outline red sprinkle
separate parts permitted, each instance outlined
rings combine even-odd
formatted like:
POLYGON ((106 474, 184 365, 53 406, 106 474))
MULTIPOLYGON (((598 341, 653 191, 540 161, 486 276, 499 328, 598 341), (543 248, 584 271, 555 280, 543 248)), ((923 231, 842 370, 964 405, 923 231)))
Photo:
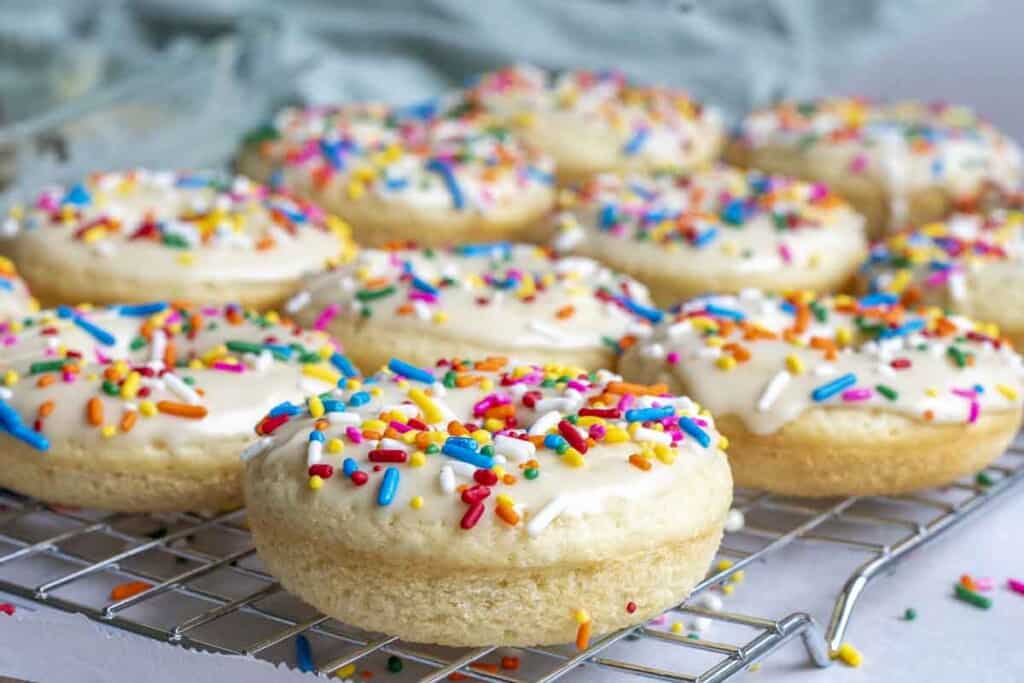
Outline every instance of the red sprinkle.
POLYGON ((565 420, 558 422, 558 431, 567 442, 574 448, 582 454, 586 453, 588 448, 586 441, 572 424, 565 420))
POLYGON ((397 449, 375 449, 368 452, 368 457, 371 462, 402 463, 406 462, 408 456, 403 450, 397 449))
POLYGON ((10 616, 15 614, 16 608, 13 604, 4 602, 5 603, 0 603, 0 612, 10 616))
POLYGON ((329 479, 333 474, 334 468, 329 464, 323 463, 312 464, 308 469, 308 476, 318 476, 322 479, 329 479))
POLYGON ((485 510, 485 504, 481 501, 473 504, 468 508, 461 520, 460 525, 462 529, 470 530, 477 525, 485 510))
POLYGON ((487 486, 494 486, 498 481, 497 474, 490 470, 481 468, 476 470, 474 473, 474 480, 480 484, 487 486))
POLYGON ((635 602, 631 601, 629 601, 626 606, 626 611, 631 614, 636 612, 637 606, 635 602))
POLYGON ((367 473, 359 470, 353 472, 350 476, 351 481, 357 486, 361 486, 367 483, 369 477, 367 473))
POLYGON ((270 435, 274 433, 274 431, 289 420, 289 416, 285 413, 274 417, 267 417, 256 427, 257 434, 264 435, 270 435))
POLYGON ((613 419, 620 418, 622 413, 619 409, 613 408, 583 408, 578 411, 579 416, 589 416, 613 419))
POLYGON ((489 497, 491 490, 486 486, 478 484, 463 491, 461 498, 463 502, 472 505, 479 503, 489 497))
POLYGON ((911 361, 906 358, 899 358, 891 361, 890 365, 895 369, 905 369, 911 367, 911 361))

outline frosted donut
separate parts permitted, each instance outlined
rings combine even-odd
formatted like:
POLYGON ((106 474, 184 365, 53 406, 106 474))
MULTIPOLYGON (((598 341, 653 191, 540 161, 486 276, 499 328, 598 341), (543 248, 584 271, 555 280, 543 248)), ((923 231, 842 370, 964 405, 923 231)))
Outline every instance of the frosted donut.
POLYGON ((724 137, 723 123, 717 111, 698 102, 682 91, 661 87, 642 86, 631 83, 619 71, 571 71, 556 75, 529 65, 515 65, 480 77, 464 96, 470 102, 492 112, 509 123, 525 141, 553 157, 559 181, 564 184, 584 181, 599 173, 615 171, 693 170, 707 164, 717 156, 724 137))
POLYGON ((867 250, 861 217, 822 185, 808 183, 720 166, 691 176, 631 176, 603 175, 571 192, 563 192, 551 222, 553 246, 560 251, 574 251, 594 258, 649 285, 654 299, 665 307, 707 292, 734 293, 751 286, 778 292, 802 288, 829 292, 849 283, 867 250))
POLYGON ((554 644, 574 640, 584 648, 588 637, 640 622, 683 600, 705 573, 717 547, 731 500, 732 483, 721 440, 710 417, 687 398, 664 395, 665 388, 625 384, 609 372, 523 365, 491 357, 478 363, 441 361, 430 371, 395 360, 356 391, 336 392, 317 403, 279 409, 260 423, 264 446, 246 465, 245 484, 249 522, 260 557, 285 587, 329 615, 356 626, 415 641, 457 646, 554 644))
POLYGON ((0 247, 15 260, 34 294, 45 304, 90 302, 95 304, 145 302, 154 299, 182 299, 218 303, 240 302, 247 307, 275 306, 293 293, 302 274, 319 269, 348 247, 345 225, 311 205, 258 185, 245 178, 208 174, 140 170, 96 175, 70 188, 48 188, 28 206, 14 206, 0 225, 0 247))
POLYGON ((307 287, 288 302, 285 310, 303 325, 327 331, 341 341, 352 360, 366 372, 373 372, 395 355, 418 364, 429 364, 441 356, 468 357, 502 354, 537 362, 557 362, 591 368, 608 367, 617 355, 617 342, 623 335, 645 335, 663 313, 651 306, 644 286, 587 258, 558 258, 540 247, 503 243, 458 246, 447 250, 362 250, 354 261, 309 279, 307 287))
POLYGON ((873 246, 861 273, 861 285, 865 291, 897 294, 905 304, 925 304, 939 306, 963 315, 997 324, 1003 334, 1012 340, 1015 346, 1024 347, 1024 303, 1018 294, 1024 290, 1024 212, 998 210, 986 216, 957 215, 945 221, 928 224, 916 231, 896 234, 873 246))
POLYGON ((183 308, 158 302, 93 310, 62 308, 3 325, 0 361, 0 485, 52 503, 127 511, 220 509, 241 504, 241 469, 237 454, 253 440, 252 423, 278 403, 333 388, 356 374, 350 363, 332 348, 324 334, 306 332, 276 321, 276 315, 248 313, 235 306, 183 308))
POLYGON ((666 383, 672 391, 688 391, 716 415, 717 423, 732 443, 729 456, 737 484, 796 496, 832 496, 894 494, 944 484, 982 468, 1002 453, 1021 424, 1022 364, 1008 343, 990 335, 991 330, 961 317, 945 317, 939 309, 905 310, 892 295, 816 299, 796 293, 787 300, 751 291, 738 296, 703 297, 685 304, 676 316, 625 353, 619 370, 634 381, 666 383))
POLYGON ((379 247, 393 242, 413 240, 422 245, 435 246, 472 241, 523 239, 554 202, 550 159, 527 150, 487 118, 466 111, 438 114, 431 107, 399 111, 380 105, 352 105, 335 107, 289 108, 280 112, 272 123, 247 137, 237 163, 242 172, 294 192, 338 214, 351 224, 357 243, 379 247))
POLYGON ((23 279, 18 274, 13 262, 6 258, 0 256, 0 321, 17 319, 38 311, 38 303, 30 293, 23 279))
POLYGON ((739 135, 725 155, 733 163, 828 184, 866 217, 870 236, 876 237, 890 229, 920 225, 943 217, 954 210, 979 204, 991 190, 997 195, 1017 187, 1021 178, 1021 153, 1017 144, 967 107, 913 102, 882 104, 854 98, 834 98, 805 102, 785 102, 751 113, 741 125, 739 135))

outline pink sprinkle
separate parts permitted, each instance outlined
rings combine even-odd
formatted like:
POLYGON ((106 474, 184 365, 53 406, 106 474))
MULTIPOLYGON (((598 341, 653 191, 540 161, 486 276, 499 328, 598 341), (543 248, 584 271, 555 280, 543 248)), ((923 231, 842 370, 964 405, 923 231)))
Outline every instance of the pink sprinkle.
POLYGON ((965 389, 953 388, 952 393, 963 398, 972 399, 976 398, 976 392, 972 389, 965 389))
POLYGON ((677 352, 673 351, 666 354, 666 362, 671 365, 678 364, 681 355, 677 352))
POLYGON ((606 432, 605 427, 599 424, 594 424, 590 426, 588 432, 590 437, 594 438, 595 440, 599 441, 605 436, 606 432))
POLYGON ((651 620, 652 625, 660 625, 664 624, 667 620, 667 615, 663 614, 651 620))
POLYGON ((393 420, 389 422, 389 426, 394 429, 400 433, 405 433, 413 429, 409 425, 405 424, 393 420))
POLYGON ((10 346, 14 345, 17 341, 17 336, 9 336, 4 338, 3 343, 6 346, 10 346))
POLYGON ((346 435, 351 442, 355 444, 362 443, 363 439, 361 432, 357 428, 353 426, 348 426, 345 430, 346 435))
POLYGON ((868 159, 866 155, 862 154, 857 154, 851 161, 850 166, 850 170, 855 173, 863 172, 867 167, 868 163, 868 159))
POLYGON ((827 197, 829 192, 827 186, 821 183, 814 183, 812 186, 810 196, 811 201, 816 201, 827 197))
POLYGON ((939 270, 928 276, 925 280, 925 285, 932 287, 939 286, 945 283, 955 271, 955 269, 950 268, 948 269, 939 270))
POLYGON ((213 364, 213 369, 236 373, 242 373, 246 367, 243 364, 239 363, 230 363, 222 361, 218 361, 213 364))
MULTIPOLYGON (((498 405, 501 397, 497 394, 492 393, 477 402, 473 407, 473 416, 478 417, 484 415, 491 407, 498 405)), ((505 402, 508 402, 507 398, 505 402)))
POLYGON ((623 394, 620 398, 617 404, 617 408, 621 411, 627 410, 635 403, 636 397, 632 394, 623 394))
POLYGON ((778 249, 780 256, 784 262, 788 264, 792 262, 792 254, 790 248, 785 244, 780 244, 778 249))
POLYGON ((567 383, 567 388, 570 388, 580 392, 586 392, 589 388, 588 386, 576 380, 572 380, 567 383))
POLYGON ((981 591, 989 591, 993 590, 995 585, 994 580, 990 577, 972 577, 972 580, 976 588, 981 591))
POLYGON ((1013 591, 1019 594, 1024 595, 1024 582, 1016 579, 1010 578, 1012 579, 1008 579, 1007 586, 1013 591))
POLYGON ((971 400, 968 418, 968 423, 972 424, 976 422, 979 416, 980 410, 980 403, 976 400, 971 400))
POLYGON ((870 399, 873 393, 872 389, 868 388, 856 388, 844 391, 841 395, 842 400, 849 402, 855 402, 870 399))
POLYGON ((319 315, 314 323, 313 328, 318 331, 323 331, 331 321, 335 317, 340 313, 340 306, 335 303, 327 306, 319 315))
POLYGON ((70 383, 74 381, 76 377, 76 374, 66 369, 62 370, 62 378, 65 383, 70 383))
POLYGON ((417 290, 409 291, 409 299, 419 301, 423 301, 429 303, 436 303, 438 299, 436 295, 431 293, 417 290))

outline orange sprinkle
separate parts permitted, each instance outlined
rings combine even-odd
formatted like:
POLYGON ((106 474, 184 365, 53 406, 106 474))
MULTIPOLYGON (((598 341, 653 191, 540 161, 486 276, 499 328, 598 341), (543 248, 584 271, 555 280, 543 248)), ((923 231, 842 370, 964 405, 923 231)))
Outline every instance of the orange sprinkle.
POLYGON ((649 395, 658 395, 667 393, 668 389, 666 384, 644 385, 619 381, 621 382, 610 382, 606 388, 607 393, 620 394, 649 395))
POLYGON ((196 419, 204 418, 208 412, 205 406, 193 405, 170 401, 162 400, 157 403, 157 408, 159 412, 180 417, 196 419))
POLYGON ((174 368, 176 361, 176 347, 173 341, 168 340, 165 349, 163 359, 164 365, 169 368, 174 368))
POLYGON ((571 304, 561 308, 557 310, 556 315, 557 319, 566 319, 572 317, 575 313, 575 307, 571 304))
POLYGON ((396 313, 403 316, 407 315, 411 315, 414 311, 413 305, 409 303, 405 303, 400 306, 396 308, 396 313))
POLYGON ((87 404, 87 418, 89 423, 94 426, 100 426, 103 424, 104 416, 104 407, 101 399, 97 397, 92 397, 87 404))
POLYGON ((925 410, 923 416, 926 421, 932 421, 934 418, 934 413, 932 410, 928 409, 929 410, 925 410))
POLYGON ((42 388, 48 386, 56 381, 56 374, 44 374, 39 377, 37 381, 37 387, 42 388))
POLYGON ((507 473, 502 476, 502 483, 509 486, 517 484, 517 477, 511 473, 507 473))
POLYGON ((974 591, 978 590, 975 583, 970 575, 965 574, 960 577, 960 582, 963 586, 969 590, 974 591))
POLYGON ((255 246, 258 251, 266 251, 274 248, 276 244, 275 240, 271 236, 267 235, 262 237, 257 241, 255 246))
POLYGON ((485 418, 495 418, 502 419, 516 415, 515 414, 515 406, 511 404, 503 404, 505 405, 494 406, 485 411, 485 418))
POLYGON ((729 351, 738 363, 743 363, 749 360, 751 356, 750 351, 744 346, 735 342, 731 342, 722 346, 725 351, 729 351))
POLYGON ((723 319, 718 322, 718 335, 724 338, 729 337, 735 329, 736 325, 732 320, 727 319, 723 319))
POLYGON ((104 378, 109 381, 116 382, 121 379, 121 374, 115 366, 111 365, 105 369, 104 374, 104 378))
POLYGON ((151 588, 151 584, 141 581, 133 581, 122 583, 114 587, 110 593, 110 599, 118 601, 131 597, 151 588))
POLYGON ((745 341, 766 340, 770 340, 777 339, 777 335, 769 330, 759 327, 748 322, 744 321, 741 328, 745 331, 743 337, 745 341))
POLYGON ((620 348, 624 351, 629 349, 635 345, 638 340, 636 336, 632 335, 626 335, 619 340, 618 344, 620 348))
POLYGON ((475 364, 474 369, 483 372, 492 372, 499 371, 507 365, 508 359, 502 356, 489 356, 482 361, 475 364))
POLYGON ((824 351, 827 360, 835 360, 838 354, 838 350, 834 341, 824 337, 815 336, 811 338, 810 343, 811 348, 818 350, 824 351))
POLYGON ((47 417, 52 413, 55 407, 55 404, 53 400, 47 400, 39 406, 37 414, 40 419, 47 417))
POLYGON ((225 317, 230 324, 234 325, 238 325, 244 322, 244 316, 241 310, 236 307, 230 307, 226 309, 225 317))
POLYGON ((363 437, 370 440, 379 440, 382 438, 382 434, 379 431, 366 429, 362 431, 363 437))
POLYGON ((467 676, 458 672, 454 672, 448 675, 448 679, 452 681, 459 681, 466 680, 467 676))
POLYGON ((499 669, 498 665, 482 662, 474 662, 469 665, 469 667, 476 670, 483 671, 489 673, 497 673, 499 669))
POLYGON ((125 411, 120 422, 120 427, 123 432, 130 432, 134 426, 138 418, 138 413, 135 411, 125 411))
POLYGON ((511 526, 515 526, 520 520, 519 515, 511 505, 503 504, 498 504, 496 507, 496 513, 498 517, 511 526))
POLYGON ((429 432, 421 431, 416 434, 414 439, 416 446, 420 449, 426 449, 432 442, 429 432))
POLYGON ((650 470, 652 466, 650 460, 638 453, 631 454, 628 460, 630 464, 641 470, 646 471, 650 470))
POLYGON ((957 326, 948 319, 944 317, 937 320, 936 333, 940 336, 948 336, 956 332, 957 332, 957 326))
POLYGON ((584 650, 588 648, 591 632, 591 622, 589 620, 579 625, 575 643, 578 650, 584 650))
POLYGON ((319 431, 325 431, 329 425, 328 421, 323 419, 319 419, 314 423, 314 428, 319 431))
POLYGON ((501 660, 501 668, 508 670, 517 670, 520 665, 520 661, 518 657, 510 656, 504 656, 501 660))
POLYGON ((447 428, 448 433, 452 436, 465 436, 469 434, 468 430, 459 422, 455 420, 453 420, 448 423, 447 428))
POLYGON ((465 388, 470 386, 477 382, 481 377, 477 375, 463 374, 458 374, 455 379, 455 385, 459 388, 465 388))

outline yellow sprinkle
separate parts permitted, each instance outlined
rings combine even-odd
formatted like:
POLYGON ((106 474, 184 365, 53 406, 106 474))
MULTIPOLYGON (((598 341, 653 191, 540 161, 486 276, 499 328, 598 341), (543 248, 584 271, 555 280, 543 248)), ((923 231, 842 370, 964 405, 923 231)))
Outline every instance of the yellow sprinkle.
POLYGON ((408 391, 408 396, 418 408, 422 411, 424 418, 428 424, 436 424, 444 420, 443 414, 437 404, 427 396, 423 390, 419 388, 415 388, 408 391))
POLYGON ((803 374, 805 367, 800 357, 794 354, 790 354, 786 356, 786 365, 789 372, 795 375, 799 375, 803 374))
POLYGON ((494 465, 491 469, 499 479, 503 477, 506 472, 505 468, 501 465, 494 465))
POLYGON ((728 569, 732 567, 734 563, 730 560, 726 559, 721 559, 716 565, 716 571, 723 571, 728 569))
POLYGON ((417 495, 410 500, 410 505, 413 509, 417 509, 417 510, 422 508, 424 504, 424 499, 420 496, 417 495))
POLYGON ((336 671, 335 675, 339 678, 348 678, 354 675, 356 671, 356 667, 355 664, 349 664, 336 671))
POLYGON ((104 438, 111 438, 116 435, 117 431, 115 425, 104 425, 101 429, 101 433, 104 438))
POLYGON ((496 503, 499 505, 506 505, 512 507, 514 506, 514 501, 506 494, 499 494, 496 498, 496 503))
POLYGON ((591 621, 591 617, 588 611, 584 609, 577 609, 574 615, 575 619, 578 624, 583 624, 591 621))
POLYGON ((676 451, 670 447, 664 444, 655 444, 654 448, 654 452, 659 461, 667 465, 673 464, 676 458, 676 451))
POLYGON ((356 200, 361 199, 365 192, 363 184, 357 180, 353 179, 347 184, 347 194, 349 199, 356 200))
POLYGON ((322 401, 318 396, 310 396, 307 402, 311 417, 315 419, 321 417, 325 411, 322 401))
POLYGON ((339 453, 343 451, 344 447, 343 443, 340 439, 336 438, 332 438, 327 441, 326 447, 329 453, 339 453))
POLYGON ((310 489, 315 490, 319 490, 323 485, 323 479, 317 475, 313 475, 309 477, 308 485, 310 489))
POLYGON ((731 584, 727 584, 721 587, 722 592, 727 595, 731 595, 735 590, 735 586, 731 584))
POLYGON ((275 311, 269 311, 264 314, 264 319, 268 322, 272 324, 277 324, 280 322, 280 318, 279 314, 275 311))
POLYGON ((848 666, 856 668, 861 666, 863 659, 862 655, 855 647, 848 643, 843 643, 836 653, 835 657, 848 666))
POLYGON ((479 383, 480 388, 485 391, 489 391, 494 388, 494 384, 492 379, 488 377, 484 377, 479 383))
POLYGON ((433 315, 433 319, 434 323, 439 324, 445 324, 448 320, 448 314, 442 311, 438 311, 433 315))
POLYGON ((724 371, 728 371, 733 369, 736 365, 736 360, 730 355, 722 355, 717 359, 716 364, 717 367, 724 371))
POLYGON ((335 350, 334 344, 326 344, 318 349, 318 354, 324 359, 328 359, 332 355, 335 350))
POLYGON ((707 337, 704 342, 705 346, 716 348, 723 346, 726 340, 721 337, 715 336, 713 337, 707 337))
POLYGON ((189 362, 188 367, 194 370, 199 370, 204 368, 203 362, 198 359, 194 359, 189 362))
POLYGON ((156 406, 152 401, 148 400, 140 401, 139 407, 139 411, 143 416, 148 417, 154 416, 157 412, 156 406))
POLYGON ((606 433, 604 440, 607 443, 620 443, 629 441, 630 439, 629 433, 622 429, 617 427, 615 428, 609 428, 606 433))
POLYGON ((1012 388, 1002 383, 996 385, 997 390, 1006 398, 1011 401, 1016 401, 1018 398, 1018 392, 1012 388))
POLYGON ((426 456, 424 452, 420 451, 415 451, 410 455, 409 463, 411 467, 419 467, 425 464, 426 460, 426 456))
POLYGON ((346 383, 346 390, 353 391, 359 389, 362 385, 361 381, 357 379, 349 379, 346 383))
POLYGON ((836 343, 840 346, 846 346, 850 344, 852 340, 852 333, 850 329, 846 327, 840 327, 836 330, 835 337, 836 343))
POLYGON ((361 426, 362 429, 371 431, 382 432, 387 428, 387 423, 381 420, 371 419, 363 422, 361 426))
POLYGON ((4 374, 3 381, 6 386, 12 386, 16 384, 19 379, 19 375, 16 371, 12 370, 7 370, 4 374))
POLYGON ((485 430, 477 429, 476 431, 472 432, 471 437, 479 444, 483 445, 489 443, 491 440, 491 434, 485 430))
POLYGON ((137 371, 132 371, 127 377, 122 384, 120 393, 122 398, 131 399, 137 395, 141 379, 141 375, 137 371))
POLYGON ((328 384, 335 385, 342 377, 339 373, 331 370, 326 367, 319 365, 305 364, 302 369, 302 375, 313 378, 318 379, 328 384))
POLYGON ((718 442, 718 448, 723 451, 729 448, 729 440, 725 435, 721 435, 718 442))
POLYGON ((682 622, 674 622, 671 626, 671 631, 676 634, 681 633, 684 629, 682 622))
POLYGON ((745 578, 745 572, 742 570, 738 570, 730 576, 730 581, 734 583, 738 583, 742 582, 745 578))
POLYGON ((412 444, 415 440, 416 432, 410 431, 401 435, 401 439, 404 443, 408 444, 412 444))
POLYGON ((572 467, 581 467, 585 463, 583 456, 575 448, 568 448, 562 457, 563 462, 572 467))
POLYGON ((938 389, 933 387, 930 387, 925 390, 926 394, 931 397, 935 397, 939 395, 939 393, 938 389))
POLYGON ((490 432, 495 432, 499 431, 504 428, 505 422, 497 418, 487 418, 484 423, 484 428, 490 432))
POLYGON ((195 255, 191 253, 183 253, 178 255, 177 260, 178 263, 183 266, 190 266, 194 265, 195 261, 195 255))

